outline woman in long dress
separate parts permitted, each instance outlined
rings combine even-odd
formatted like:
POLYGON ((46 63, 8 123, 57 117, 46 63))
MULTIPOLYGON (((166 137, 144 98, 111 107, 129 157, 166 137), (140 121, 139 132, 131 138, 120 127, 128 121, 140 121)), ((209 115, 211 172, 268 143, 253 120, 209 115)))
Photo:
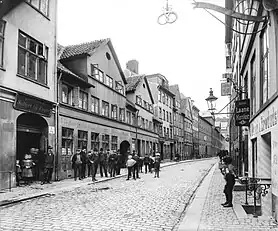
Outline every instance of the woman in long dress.
POLYGON ((30 154, 25 154, 24 159, 22 161, 22 178, 26 181, 24 182, 28 184, 32 182, 33 174, 32 168, 33 168, 35 164, 33 160, 32 159, 32 155, 30 154))

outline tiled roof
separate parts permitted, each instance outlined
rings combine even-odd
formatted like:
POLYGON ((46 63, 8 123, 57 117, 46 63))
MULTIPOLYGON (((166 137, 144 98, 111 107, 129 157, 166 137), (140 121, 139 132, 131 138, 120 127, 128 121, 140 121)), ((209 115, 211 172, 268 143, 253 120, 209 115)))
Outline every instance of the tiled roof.
POLYGON ((135 75, 137 76, 133 76, 126 79, 127 80, 126 91, 126 92, 130 92, 136 90, 137 87, 141 81, 144 77, 144 75, 135 75))
POLYGON ((62 54, 65 48, 65 47, 61 45, 58 43, 57 44, 57 56, 59 61, 60 57, 62 54))
POLYGON ((101 39, 103 40, 98 40, 90 42, 74 45, 65 46, 62 54, 60 57, 60 59, 64 59, 80 55, 87 54, 89 55, 90 54, 94 52, 96 48, 98 48, 100 45, 109 41, 109 39, 101 39))

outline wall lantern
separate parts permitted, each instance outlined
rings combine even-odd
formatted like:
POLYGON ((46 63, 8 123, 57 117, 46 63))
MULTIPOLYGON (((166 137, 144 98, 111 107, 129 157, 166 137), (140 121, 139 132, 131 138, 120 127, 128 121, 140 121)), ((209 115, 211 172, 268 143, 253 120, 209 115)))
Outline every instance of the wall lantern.
POLYGON ((210 114, 214 114, 214 112, 216 109, 216 101, 218 98, 213 95, 213 91, 212 88, 210 88, 209 95, 210 96, 205 99, 206 100, 208 105, 208 110, 212 113, 210 114))

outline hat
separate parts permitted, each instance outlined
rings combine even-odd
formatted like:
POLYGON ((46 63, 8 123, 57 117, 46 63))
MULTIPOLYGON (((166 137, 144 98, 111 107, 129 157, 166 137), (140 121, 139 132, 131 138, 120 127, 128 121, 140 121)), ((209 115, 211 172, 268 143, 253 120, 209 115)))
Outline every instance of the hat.
POLYGON ((49 149, 53 149, 53 147, 49 145, 48 148, 49 149))

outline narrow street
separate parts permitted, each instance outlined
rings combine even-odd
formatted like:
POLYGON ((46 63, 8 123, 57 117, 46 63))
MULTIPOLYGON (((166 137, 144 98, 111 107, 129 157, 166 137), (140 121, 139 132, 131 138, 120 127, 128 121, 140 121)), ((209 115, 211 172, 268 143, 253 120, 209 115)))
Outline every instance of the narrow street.
POLYGON ((125 177, 116 179, 106 182, 84 186, 70 191, 64 191, 57 194, 55 196, 36 199, 8 207, 0 209, 0 230, 109 230, 171 230, 175 227, 184 211, 185 207, 196 188, 211 166, 215 163, 215 159, 178 164, 161 169, 161 174, 160 178, 154 178, 152 174, 140 174, 141 179, 126 181, 125 177))

